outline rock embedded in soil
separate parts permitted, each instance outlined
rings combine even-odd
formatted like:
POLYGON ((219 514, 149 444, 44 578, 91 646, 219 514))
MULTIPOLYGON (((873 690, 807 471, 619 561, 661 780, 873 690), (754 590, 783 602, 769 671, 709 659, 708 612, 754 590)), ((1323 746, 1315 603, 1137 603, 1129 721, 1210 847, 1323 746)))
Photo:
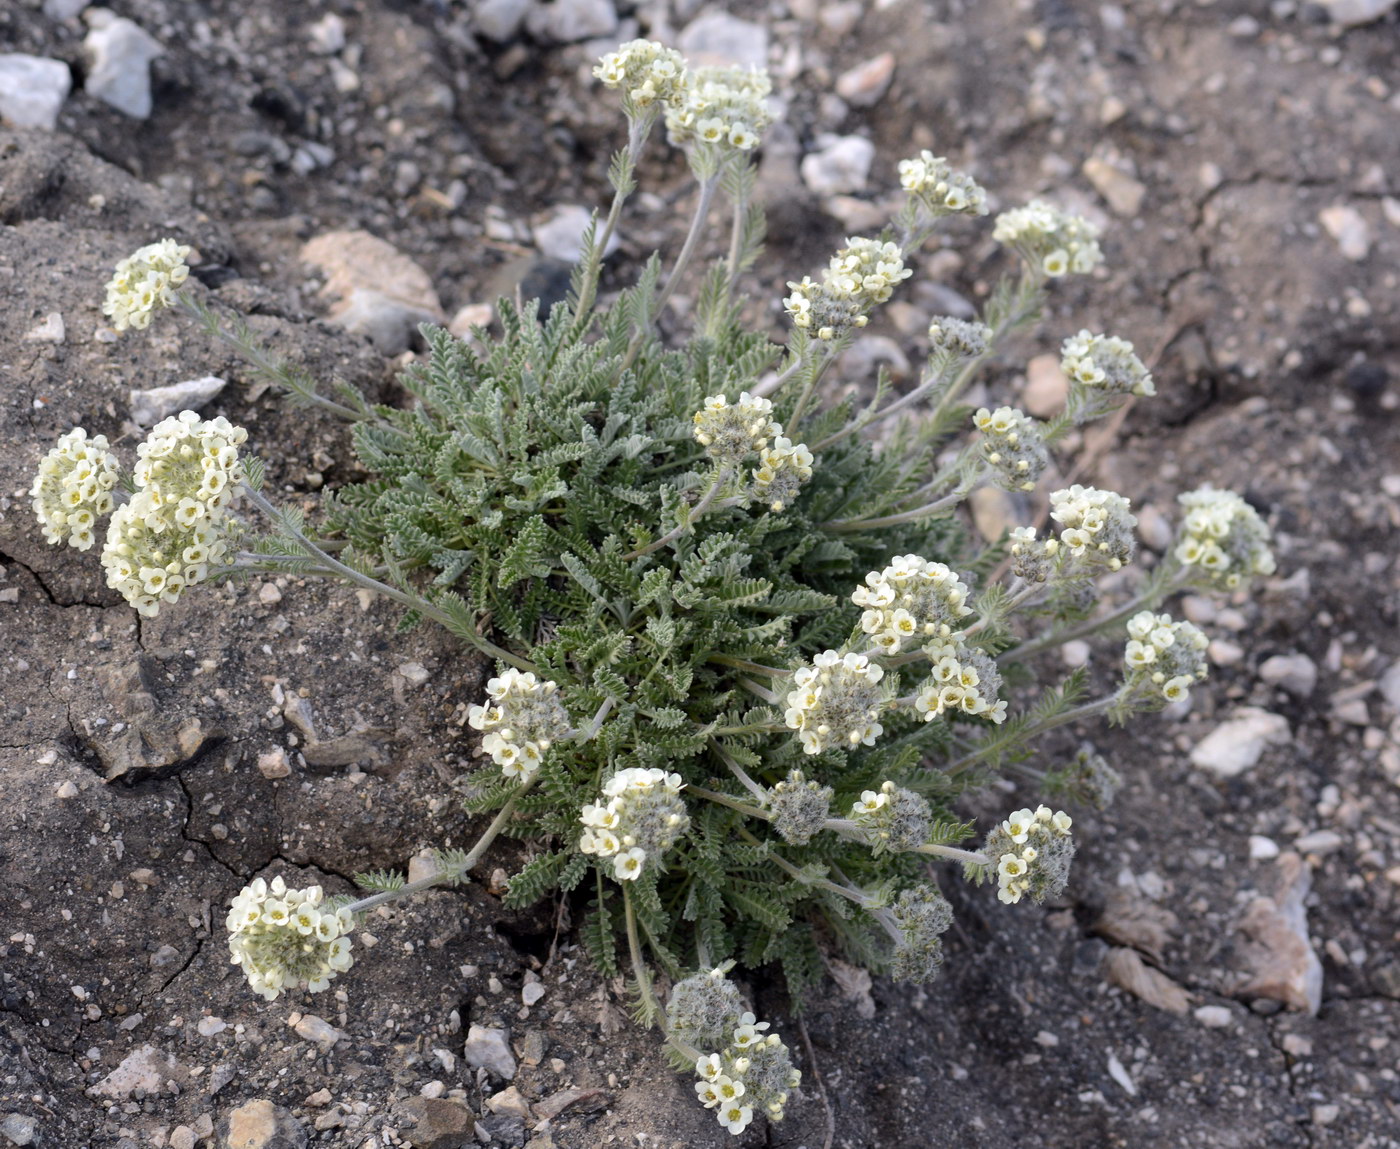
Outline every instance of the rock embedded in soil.
POLYGON ((836 80, 836 93, 852 107, 864 108, 876 105, 888 92, 893 79, 896 62, 894 52, 885 52, 850 69, 836 80))
POLYGON ((1238 926, 1245 941, 1239 950, 1247 966, 1236 992, 1236 996, 1262 998, 1283 1003, 1286 1007, 1316 1015, 1322 1000, 1323 968, 1311 944, 1304 901, 1311 887, 1311 872, 1298 853, 1281 854, 1275 876, 1279 892, 1272 897, 1261 896, 1252 900, 1238 926))
POLYGON ((162 45, 136 23, 104 8, 88 9, 84 17, 90 28, 83 45, 91 64, 84 83, 84 91, 129 117, 140 120, 148 119, 153 109, 150 63, 164 52, 162 45))
POLYGON ((677 46, 691 67, 732 65, 747 68, 762 68, 766 66, 768 55, 768 33, 766 27, 711 8, 688 24, 679 36, 677 46))
POLYGON ((227 381, 216 376, 206 376, 165 386, 129 392, 131 420, 139 426, 150 427, 161 420, 184 410, 196 410, 220 394, 227 385, 227 381))
POLYGON ((612 0, 556 0, 533 8, 526 14, 526 25, 532 36, 542 41, 561 44, 578 42, 612 34, 618 26, 618 16, 612 0))
POLYGON ((1353 262, 1363 262, 1369 253, 1372 241, 1371 229, 1364 216, 1353 206, 1337 203, 1322 210, 1318 217, 1323 226, 1336 242, 1343 257, 1353 262))
POLYGON ((1123 218, 1134 218, 1139 214, 1147 189, 1143 183, 1117 165, 1098 157, 1090 157, 1082 166, 1083 174, 1100 194, 1114 213, 1123 218))
POLYGON ((183 1081, 187 1079, 187 1071, 169 1054, 148 1044, 129 1053, 115 1069, 88 1091, 93 1096, 123 1101, 128 1100, 137 1089, 152 1095, 165 1091, 167 1080, 183 1081))
POLYGON ((419 324, 426 322, 441 323, 445 316, 430 277, 418 264, 386 242, 364 231, 338 231, 321 234, 304 245, 300 253, 302 261, 319 269, 327 280, 320 295, 333 302, 327 316, 328 321, 356 334, 367 335, 382 354, 393 356, 407 350, 419 324))
POLYGON ((1356 27, 1378 20, 1396 7, 1399 0, 1317 0, 1333 22, 1344 28, 1356 27))
POLYGON ((1319 671, 1312 659, 1303 654, 1277 655, 1266 660, 1259 667, 1260 678, 1267 683, 1278 686, 1297 698, 1304 699, 1310 696, 1316 685, 1319 671))
POLYGON ((512 1080, 516 1073, 516 1062, 510 1047, 508 1030, 471 1024, 464 1047, 463 1057, 467 1064, 475 1068, 484 1068, 505 1080, 512 1080))
POLYGON ((1255 708, 1241 708, 1233 719, 1222 724, 1205 737, 1191 752, 1191 763, 1222 778, 1236 777, 1256 765, 1267 746, 1289 742, 1290 732, 1287 720, 1281 716, 1255 708))
POLYGON ((36 128, 52 131, 56 128, 59 112, 71 89, 71 72, 64 61, 18 53, 0 54, 0 119, 17 128, 36 128))
POLYGON ((427 1098, 419 1096, 405 1099, 397 1107, 396 1116, 414 1121, 412 1128, 400 1128, 400 1137, 416 1149, 452 1149, 471 1144, 474 1139, 475 1118, 471 1111, 460 1102, 442 1098, 427 1098))
POLYGON ((803 181, 810 190, 820 196, 864 191, 875 152, 874 143, 857 135, 827 139, 818 150, 804 157, 800 166, 803 181))
POLYGON ((303 1149, 307 1144, 308 1136, 304 1128, 291 1113, 267 1099, 257 1099, 246 1103, 232 1110, 219 1124, 216 1131, 218 1149, 303 1149))

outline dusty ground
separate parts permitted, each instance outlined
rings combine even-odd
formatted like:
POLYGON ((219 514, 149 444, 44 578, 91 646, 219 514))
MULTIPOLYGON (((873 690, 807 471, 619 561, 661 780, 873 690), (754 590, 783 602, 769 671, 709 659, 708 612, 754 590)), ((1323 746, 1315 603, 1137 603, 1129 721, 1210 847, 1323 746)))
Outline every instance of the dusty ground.
MULTIPOLYGON (((476 745, 461 723, 483 670, 434 633, 396 634, 394 610, 321 585, 230 585, 141 623, 103 587, 95 565, 43 547, 24 494, 46 444, 73 424, 120 436, 130 389, 215 373, 234 382, 207 410, 245 425, 284 498, 306 502, 353 474, 343 429, 242 385, 243 367, 179 319, 117 344, 98 341, 100 286, 117 257, 172 231, 200 247, 203 277, 279 350, 375 395, 392 396, 392 365, 365 341, 327 326, 297 248, 318 232, 358 226, 388 239, 428 270, 447 310, 485 300, 530 244, 529 223, 554 203, 597 203, 618 117, 586 80, 592 46, 480 41, 461 3, 129 0, 112 6, 162 40, 152 119, 140 124, 75 91, 55 132, 0 132, 0 710, 0 1130, 50 1146, 194 1144, 244 1102, 264 1097, 289 1110, 289 1144, 386 1145, 408 1137, 419 1091, 464 1099, 495 1144, 717 1146, 729 1142, 577 953, 556 906, 523 916, 502 911, 485 866, 478 886, 426 897, 370 926, 379 944, 326 996, 263 1005, 227 962, 222 907, 252 874, 282 872, 343 890, 356 869, 402 865, 421 846, 471 840, 453 788, 476 745), (505 1084, 463 1065, 462 1036, 471 1025, 509 1027, 526 1101, 574 1087, 600 1090, 543 1128, 483 1108, 505 1084), (344 17, 346 47, 314 53, 307 28, 330 10, 344 17), (108 1075, 147 1045, 152 1076, 134 1091, 108 1075), (55 310, 67 326, 62 344, 24 338, 55 310), (258 758, 283 749, 290 776, 265 779, 258 758), (315 171, 293 161, 309 142, 328 148, 315 171), (520 1004, 527 974, 547 986, 537 1006, 520 1004)), ((1008 911, 977 891, 961 892, 945 977, 922 993, 877 981, 866 1001, 830 986, 806 1014, 808 1083, 783 1126, 748 1131, 739 1145, 821 1146, 827 1131, 820 1072, 840 1147, 1400 1146, 1400 701, 1396 527, 1400 527, 1400 292, 1400 28, 1395 17, 1341 34, 1310 4, 1030 2, 734 5, 733 7, 767 28, 787 115, 764 160, 772 239, 756 291, 776 323, 777 286, 822 263, 860 206, 822 202, 802 186, 795 163, 828 133, 867 136, 877 147, 868 200, 891 182, 894 162, 924 146, 969 165, 1006 205, 1040 193, 1104 219, 1108 260, 1102 280, 1056 290, 1053 316, 988 383, 995 398, 1022 387, 1018 366, 1082 326, 1124 334, 1155 359, 1160 399, 1138 407, 1088 475, 1170 518, 1175 493, 1208 481, 1242 490, 1276 528, 1281 574, 1251 600, 1192 609, 1213 622, 1218 672, 1187 715, 1067 734, 1050 755, 1090 735, 1127 780, 1108 815, 1078 811, 1082 855, 1062 906, 1008 911), (1325 971, 1317 1017, 1239 990, 1252 959, 1237 927, 1255 894, 1273 892, 1293 842, 1305 836, 1308 929, 1325 971), (1291 737, 1228 781, 1190 764, 1190 749, 1244 704, 1286 717, 1291 737), (1154 1007, 1106 979, 1109 950, 1136 952, 1190 995, 1181 1014, 1154 1007), (887 50, 896 56, 891 90, 867 109, 832 100, 834 78, 887 50), (1320 670, 1313 690, 1266 685, 1256 671, 1270 656, 1298 654, 1320 670), (1355 211, 1369 234, 1348 259, 1327 226, 1355 211), (1273 840, 1286 857, 1251 859, 1251 835, 1273 840), (1213 1028, 1193 1012, 1224 1006, 1213 1028)), ((944 282, 882 329, 912 358, 929 311, 984 294, 997 260, 985 226, 953 229, 957 257, 925 254, 944 282)), ((624 282, 640 254, 676 242, 686 209, 677 161, 655 152, 614 273, 624 282)), ((81 27, 45 17, 38 0, 13 0, 0 11, 0 47, 68 60, 82 79, 81 27)), ((643 30, 685 27, 697 4, 622 6, 643 30)), ((760 1012, 782 1016, 782 996, 756 982, 760 1012)), ((987 819, 1011 797, 968 810, 987 819)))

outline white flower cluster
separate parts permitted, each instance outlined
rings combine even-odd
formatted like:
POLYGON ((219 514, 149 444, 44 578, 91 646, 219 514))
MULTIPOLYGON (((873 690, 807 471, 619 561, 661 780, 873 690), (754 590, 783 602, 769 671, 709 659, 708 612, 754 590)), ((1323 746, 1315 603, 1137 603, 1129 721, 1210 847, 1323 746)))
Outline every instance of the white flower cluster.
POLYGON ((1117 337, 1093 334, 1087 330, 1081 330, 1078 334, 1065 340, 1062 346, 1061 368, 1072 384, 1113 394, 1130 394, 1147 398, 1156 394, 1151 374, 1135 353, 1132 343, 1117 337))
POLYGON ((1042 805, 1033 812, 1027 809, 1016 811, 990 833, 983 851, 994 860, 999 884, 998 899, 1005 904, 1014 904, 1027 894, 1038 904, 1064 890, 1075 849, 1071 834, 1072 818, 1064 811, 1054 812, 1042 805))
POLYGON ((915 554, 894 557, 882 571, 867 573, 864 585, 856 588, 851 597, 855 605, 865 607, 860 620, 861 631, 873 637, 874 645, 886 654, 897 654, 907 639, 947 638, 952 632, 952 624, 972 613, 966 602, 970 590, 956 573, 944 564, 926 560, 915 554))
POLYGON ((670 105, 679 101, 685 89, 686 63, 680 53, 657 42, 638 39, 621 45, 618 49, 603 56, 592 72, 607 88, 623 90, 625 100, 635 109, 644 109, 658 102, 670 105))
POLYGON ((923 797, 886 780, 879 791, 866 790, 851 807, 851 820, 865 832, 864 838, 877 856, 886 851, 905 852, 927 843, 931 818, 931 808, 923 797))
POLYGON ((119 475, 117 458, 108 451, 108 440, 100 434, 89 440, 84 428, 75 428, 60 438, 42 461, 30 491, 32 506, 47 543, 57 545, 67 539, 70 547, 85 551, 94 546, 96 518, 111 512, 114 504, 112 492, 117 484, 119 475))
POLYGON ((119 332, 130 328, 143 329, 148 326, 155 311, 173 303, 172 289, 180 286, 188 277, 189 269, 184 262, 190 251, 189 247, 168 238, 156 243, 143 247, 117 264, 113 278, 107 284, 103 312, 112 319, 114 328, 119 332))
POLYGON ((980 444, 981 456, 995 470, 999 487, 1011 491, 1031 491, 1049 463, 1039 423, 1017 409, 1003 406, 993 411, 983 407, 974 415, 974 424, 984 437, 980 444))
POLYGON ((776 1034, 764 1034, 770 1023, 758 1022, 753 1012, 744 1012, 738 1019, 728 1046, 719 1052, 701 1056, 695 1064, 699 1080, 694 1089, 705 1108, 715 1109, 718 1122, 734 1135, 739 1135, 752 1122, 756 1108, 774 1122, 782 1120, 790 1090, 800 1085, 801 1073, 792 1066, 788 1049, 776 1034))
POLYGON ((1131 514, 1129 501, 1116 493, 1075 484, 1069 488, 1051 493, 1050 517, 1063 526, 1059 539, 1063 550, 1081 563, 1105 566, 1114 572, 1131 560, 1135 552, 1136 542, 1133 532, 1138 520, 1131 514))
POLYGON ((766 102, 771 90, 771 82, 765 72, 734 67, 701 67, 685 74, 683 91, 666 107, 666 124, 671 141, 678 145, 695 142, 747 153, 755 148, 772 118, 766 102))
POLYGON ((553 742, 572 733, 569 717, 558 697, 558 687, 554 681, 540 681, 532 672, 524 672, 512 667, 488 681, 486 688, 490 701, 470 707, 467 720, 474 730, 487 732, 481 745, 506 776, 526 781, 534 776, 553 742))
POLYGON ((1269 576, 1277 569, 1270 546, 1270 530, 1256 511, 1238 493, 1206 487, 1179 495, 1178 500, 1186 510, 1181 535, 1174 552, 1177 559, 1186 565, 1198 568, 1212 584, 1225 589, 1235 589, 1257 575, 1269 576))
POLYGON ((782 426, 770 418, 773 406, 770 400, 742 391, 736 404, 729 404, 724 394, 709 396, 704 401, 704 405, 693 417, 693 435, 711 457, 722 463, 738 465, 749 455, 766 447, 773 438, 782 434, 782 426))
POLYGON ((1004 723, 1008 704, 997 697, 1003 682, 995 660, 980 649, 959 642, 954 639, 926 647, 932 662, 932 673, 913 703, 927 723, 949 712, 983 717, 996 724, 1004 723))
POLYGON ((887 301, 898 284, 913 273, 903 265, 902 251, 895 243, 858 237, 847 239, 847 246, 832 257, 819 285, 806 276, 800 283, 788 282, 793 293, 782 302, 796 327, 811 330, 819 340, 830 341, 851 328, 865 327, 871 308, 887 301))
POLYGON ((604 785, 604 803, 584 805, 579 819, 585 827, 578 846, 582 853, 613 859, 614 876, 618 881, 637 880, 647 863, 659 864, 660 858, 689 828, 690 821, 680 793, 684 786, 679 775, 654 768, 628 768, 617 773, 604 785))
POLYGON ((1070 273, 1087 274, 1104 259, 1098 244, 1099 227, 1080 217, 1071 215, 1036 199, 1026 206, 1003 213, 997 217, 993 234, 995 240, 1013 248, 1026 262, 1053 279, 1070 273))
POLYGON ((804 443, 793 444, 789 438, 778 435, 770 446, 760 451, 760 465, 753 470, 752 496, 759 501, 766 502, 773 513, 781 512, 795 498, 803 483, 811 479, 814 457, 804 443))
POLYGON ((872 745, 884 729, 877 717, 888 699, 879 687, 885 671, 863 655, 827 650, 813 657, 813 666, 799 668, 793 676, 794 689, 787 694, 786 725, 796 731, 806 754, 816 754, 834 744, 849 748, 859 745, 872 745))
POLYGON ((931 354, 941 354, 961 360, 978 358, 987 352, 992 336, 992 329, 984 323, 959 319, 947 316, 940 316, 931 321, 927 331, 931 354))
POLYGON ((257 878, 234 898, 226 920, 232 963, 241 966, 251 988, 271 1002, 284 989, 306 988, 312 992, 324 991, 335 976, 349 969, 353 963, 349 934, 354 927, 354 915, 347 910, 323 908, 323 890, 317 885, 302 890, 288 889, 280 876, 269 883, 257 878))
POLYGON ((1146 686, 1169 704, 1186 699, 1191 687, 1208 677, 1207 637, 1189 621, 1175 621, 1167 614, 1156 615, 1151 611, 1142 611, 1132 617, 1126 624, 1129 636, 1124 655, 1125 673, 1129 686, 1146 686))
POLYGON ((221 417, 203 421, 191 410, 161 421, 138 448, 138 461, 133 473, 137 489, 131 500, 114 511, 101 557, 109 588, 117 590, 145 617, 156 616, 162 603, 175 603, 185 588, 200 583, 227 551, 227 508, 244 476, 238 449, 246 440, 247 432, 221 417))
POLYGON ((985 190, 966 173, 953 169, 944 158, 934 156, 924 149, 918 158, 904 160, 899 163, 898 170, 902 188, 936 215, 959 214, 985 215, 988 211, 985 190))

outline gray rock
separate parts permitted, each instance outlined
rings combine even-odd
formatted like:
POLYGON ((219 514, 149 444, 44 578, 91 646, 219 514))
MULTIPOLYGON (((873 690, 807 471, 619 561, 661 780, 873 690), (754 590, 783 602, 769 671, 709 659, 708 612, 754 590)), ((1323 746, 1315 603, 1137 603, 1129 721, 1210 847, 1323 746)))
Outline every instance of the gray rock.
POLYGON ((820 196, 859 192, 865 189, 875 150, 873 143, 861 137, 849 136, 831 139, 818 150, 804 157, 800 168, 803 181, 811 191, 820 196))
POLYGON ((467 1064, 475 1068, 484 1068, 507 1081, 514 1079, 517 1067, 509 1041, 509 1033, 504 1029, 471 1025, 464 1047, 463 1057, 467 1064))
POLYGON ((532 0, 470 0, 468 7, 474 30, 483 37, 497 43, 506 43, 516 36, 532 5, 532 0))
POLYGON ((89 0, 44 0, 43 9, 44 14, 51 19, 66 22, 74 19, 89 5, 89 0))
POLYGON ((1379 690, 1386 704, 1393 713, 1400 714, 1400 661, 1397 661, 1380 676, 1378 683, 1379 690))
POLYGON ((132 421, 142 427, 150 427, 164 418, 184 410, 196 410, 222 392, 227 384, 225 380, 211 375, 166 386, 144 390, 129 391, 132 421))
POLYGON ((460 1102, 443 1098, 430 1098, 419 1096, 405 1099, 397 1107, 397 1115, 414 1121, 412 1128, 400 1128, 400 1136, 417 1149, 458 1149, 474 1141, 474 1118, 472 1112, 460 1102))
POLYGON ((217 1149, 305 1149, 308 1139, 306 1131, 290 1112, 265 1099, 258 1099, 246 1103, 233 1110, 220 1120, 215 1132, 217 1149))
POLYGON ((1208 1028, 1224 1028, 1230 1026, 1233 1020, 1233 1014, 1228 1007, 1214 1005, 1204 1005, 1193 1011, 1193 1015, 1199 1023, 1208 1028))
POLYGON ((768 56, 768 32, 763 26, 712 8, 687 25, 679 35, 677 46, 691 67, 736 65, 747 68, 765 68, 768 56))
POLYGON ((35 1141, 38 1131, 38 1123, 35 1118, 17 1113, 10 1113, 0 1118, 0 1133, 16 1146, 27 1146, 35 1141))
POLYGON ((307 32, 313 50, 321 54, 330 55, 338 53, 345 47, 346 41, 345 23, 342 17, 334 13, 326 13, 322 18, 309 26, 307 32))
POLYGON ((1344 839, 1335 831, 1324 829, 1315 831, 1298 838, 1293 845, 1295 850, 1302 855, 1312 854, 1323 855, 1332 853, 1340 849, 1344 844, 1344 839))
MULTIPOLYGON (((589 225, 592 214, 587 208, 577 205, 563 205, 554 209, 547 218, 532 228, 533 239, 540 252, 548 258, 572 265, 581 258, 583 236, 589 225)), ((611 255, 617 248, 620 241, 615 231, 605 248, 604 255, 611 255)))
POLYGON ((51 131, 55 129, 60 109, 71 88, 71 72, 63 61, 18 53, 0 54, 0 118, 17 128, 39 128, 51 131))
POLYGON ((1223 778, 1235 777, 1254 766, 1268 745, 1286 743, 1290 737, 1289 723, 1282 716, 1254 708, 1241 708, 1233 719, 1222 724, 1205 737, 1191 752, 1191 761, 1198 767, 1206 769, 1223 778))
POLYGON ((153 110, 149 65, 163 50, 162 45, 137 24, 104 8, 93 8, 84 13, 84 17, 90 29, 84 41, 84 48, 89 58, 90 67, 84 86, 86 92, 133 119, 146 120, 153 110))
POLYGON ((1082 169, 1084 175, 1104 199, 1115 214, 1124 218, 1137 217, 1147 190, 1144 184, 1118 166, 1098 157, 1092 157, 1084 162, 1082 169))
POLYGON ((523 1119, 531 1117, 530 1104, 515 1086, 510 1086, 486 1099, 486 1106, 493 1114, 513 1116, 523 1119))
POLYGON ((1311 946, 1304 902, 1311 885, 1311 871, 1298 855, 1290 852, 1282 855, 1278 863, 1277 884, 1280 891, 1272 897, 1258 897, 1249 905, 1239 926, 1245 940, 1239 951, 1246 964, 1246 971, 1236 991, 1238 995, 1280 1002, 1290 1008, 1316 1015, 1322 1000, 1323 968, 1311 946))
POLYGON ((572 43, 609 35, 617 29, 618 17, 612 0, 555 0, 534 8, 526 14, 526 25, 533 36, 546 42, 561 43, 572 43))
MULTIPOLYGON (((1318 669, 1312 659, 1302 654, 1272 656, 1259 667, 1260 679, 1272 685, 1276 685, 1298 698, 1307 698, 1314 690, 1318 676, 1318 669)), ((1400 680, 1396 684, 1400 690, 1400 680)))
POLYGON ((61 314, 57 312, 51 312, 38 324, 25 334, 24 340, 28 342, 46 342, 56 344, 64 344, 66 337, 66 327, 61 314))
POLYGON ((293 1028, 297 1035, 320 1046, 327 1051, 347 1035, 320 1017, 313 1014, 305 1014, 293 1028))
POLYGON ((322 234, 302 247, 301 260, 320 269, 327 279, 321 296, 334 301, 327 315, 329 321, 354 333, 367 335, 382 353, 395 356, 408 348, 420 323, 441 323, 445 317, 429 275, 412 260, 386 242, 364 231, 341 231, 322 234))
POLYGON ((90 1095, 124 1102, 138 1089, 150 1094, 160 1093, 165 1087, 165 1082, 171 1078, 187 1076, 185 1071, 172 1056, 147 1044, 128 1054, 115 1069, 89 1090, 90 1095))
POLYGON ((1355 27, 1377 20, 1396 7, 1400 0, 1318 0, 1319 5, 1326 9, 1333 22, 1345 28, 1355 27))
POLYGON ((511 1147, 523 1147, 526 1142, 525 1123, 521 1118, 509 1115, 494 1115, 481 1119, 477 1124, 478 1130, 485 1132, 491 1143, 511 1147))

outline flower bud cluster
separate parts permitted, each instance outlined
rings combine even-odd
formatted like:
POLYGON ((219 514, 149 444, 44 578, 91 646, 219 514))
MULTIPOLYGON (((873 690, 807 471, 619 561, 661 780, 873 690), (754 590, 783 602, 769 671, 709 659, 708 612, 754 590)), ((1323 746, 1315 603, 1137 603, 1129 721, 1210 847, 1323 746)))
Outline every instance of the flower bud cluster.
POLYGON ((1062 346, 1061 368, 1073 386, 1114 394, 1148 397, 1155 395, 1155 387, 1150 373, 1135 353, 1133 344, 1120 338, 1094 334, 1082 329, 1077 335, 1066 339, 1062 346))
MULTIPOLYGON (((717 1052, 704 1054, 696 1061, 696 1074, 700 1079, 694 1088, 704 1107, 716 1110, 717 1121, 733 1135, 739 1135, 751 1123, 757 1110, 774 1122, 782 1120, 790 1091, 800 1085, 801 1073, 792 1066, 789 1050, 776 1034, 766 1034, 770 1023, 758 1021, 752 1011, 740 1014, 728 1037, 728 1044, 717 1052)), ((701 1043, 698 1048, 715 1048, 701 1043)))
POLYGON ((865 607, 860 622, 862 632, 873 636, 874 645, 887 654, 898 653, 906 640, 920 641, 948 637, 952 632, 952 624, 972 613, 966 602, 970 590, 956 573, 944 564, 926 560, 915 554, 894 557, 883 571, 867 573, 864 585, 856 588, 851 597, 855 605, 865 607))
POLYGON ((888 699, 879 685, 884 673, 882 668, 861 654, 827 650, 813 657, 813 666, 798 669, 793 677, 794 689, 787 694, 786 725, 796 730, 805 753, 816 754, 834 744, 848 749, 858 745, 872 745, 884 729, 877 717, 888 699))
POLYGON ((138 488, 132 499, 113 513, 101 558, 109 587, 119 591, 144 617, 156 616, 161 604, 177 602, 183 589, 203 581, 227 551, 228 506, 245 475, 237 450, 247 439, 247 431, 229 424, 223 416, 203 421, 191 410, 161 421, 138 448, 138 461, 132 475, 138 488))
POLYGON ((983 717, 998 725, 1006 720, 1007 703, 997 698, 1003 682, 995 660, 981 649, 964 644, 955 638, 926 647, 932 662, 932 673, 913 703, 927 723, 949 711, 983 717))
POLYGON ((556 682, 538 680, 533 673, 510 668, 487 682, 488 703, 471 706, 467 720, 475 730, 487 732, 481 745, 506 776, 528 781, 537 772, 549 747, 556 741, 573 733, 569 717, 558 697, 556 682))
POLYGON ((1085 274, 1104 259, 1098 244, 1099 228, 1084 218, 1068 214, 1042 201, 1036 200, 1026 206, 1003 213, 997 217, 993 234, 995 240, 1012 248, 1030 265, 1051 278, 1058 278, 1070 273, 1085 274))
POLYGON ((1129 619, 1127 626, 1129 636, 1124 655, 1125 677, 1129 687, 1147 687, 1150 694, 1158 694, 1168 704, 1188 698, 1190 688, 1208 677, 1207 638, 1195 625, 1187 621, 1174 621, 1170 615, 1143 611, 1129 619))
POLYGON ((795 326, 812 331, 819 340, 830 341, 852 328, 865 327, 872 308, 889 300, 895 286, 913 273, 903 265, 902 252, 895 243, 857 237, 847 239, 847 245, 832 258, 819 285, 806 276, 800 283, 788 282, 793 294, 784 299, 784 305, 795 326))
POLYGON ((1105 810, 1112 802, 1123 781, 1122 777, 1091 744, 1085 744, 1065 767, 1054 772, 1062 786, 1079 800, 1091 805, 1100 810, 1105 810))
POLYGON ((607 88, 623 90, 625 106, 629 104, 632 110, 641 110, 659 102, 669 106, 677 104, 685 91, 686 63, 680 53, 657 42, 638 39, 621 45, 618 49, 603 56, 592 72, 607 88))
POLYGON ((1033 812, 1028 809, 1016 811, 989 834, 983 851, 992 858, 996 868, 999 886, 997 899, 1006 904, 1014 904, 1027 894, 1038 904, 1061 893, 1066 885, 1075 848, 1071 834, 1072 819, 1064 811, 1054 812, 1042 805, 1033 812))
POLYGON ((793 444, 787 437, 778 434, 770 447, 760 450, 760 465, 753 470, 752 498, 767 503, 771 512, 780 513, 795 499, 803 483, 811 480, 814 457, 804 443, 793 444))
POLYGON ((942 935, 952 924, 952 908, 938 889, 928 885, 921 884, 903 890, 890 908, 892 918, 903 936, 895 946, 890 973, 895 979, 921 984, 933 979, 943 962, 942 935))
POLYGON ((1136 542, 1133 532, 1138 520, 1130 513, 1128 500, 1113 492, 1075 485, 1052 493, 1050 516, 1064 528, 1060 535, 1061 548, 1083 565, 1099 565, 1116 572, 1135 554, 1136 542))
POLYGON ((771 813, 773 826, 785 841, 794 845, 806 845, 830 816, 830 804, 834 793, 832 788, 807 779, 801 770, 792 769, 786 779, 775 784, 768 792, 768 807, 771 813))
POLYGON ((1032 491, 1048 464, 1048 453, 1044 445, 1040 424, 1012 407, 1001 407, 993 411, 981 407, 974 416, 974 424, 984 437, 980 445, 982 457, 995 470, 998 485, 1009 491, 1032 491))
POLYGON ((84 428, 75 428, 60 438, 42 461, 30 491, 33 510, 47 542, 55 546, 67 539, 69 546, 85 551, 94 546, 96 518, 112 511, 114 503, 112 492, 118 482, 119 472, 117 458, 108 451, 108 440, 100 434, 89 440, 84 428))
POLYGON ((1256 575, 1271 575, 1277 567, 1270 546, 1270 530, 1252 506, 1236 493, 1207 487, 1179 495, 1178 500, 1187 510, 1174 554, 1179 561, 1200 570, 1211 584, 1224 589, 1235 589, 1256 575))
POLYGON ((772 120, 766 102, 771 90, 771 82, 765 72, 734 67, 701 67, 686 73, 682 92, 666 106, 666 126, 672 143, 681 146, 694 142, 733 152, 750 152, 759 144, 762 133, 772 120))
POLYGON ((695 438, 718 463, 737 466, 752 453, 763 450, 776 437, 782 435, 782 426, 770 418, 773 407, 771 401, 742 392, 737 403, 731 406, 723 394, 707 397, 701 410, 693 416, 693 433, 695 438))
POLYGON ((928 327, 931 354, 942 354, 957 359, 974 359, 986 354, 992 338, 992 329, 984 323, 959 319, 947 316, 935 317, 928 327))
POLYGON ((864 831, 863 838, 872 848, 876 855, 886 852, 905 852, 927 843, 932 814, 928 803, 923 797, 886 780, 879 791, 865 791, 851 807, 851 820, 864 831))
POLYGON ((901 187, 935 216, 956 214, 987 215, 986 191, 966 173, 953 169, 944 158, 934 156, 925 149, 918 158, 903 160, 898 164, 901 187))
POLYGON ((617 773, 604 785, 604 803, 584 805, 579 819, 585 827, 578 846, 582 853, 613 859, 615 877, 618 881, 637 880, 648 862, 658 865, 663 854, 688 831, 690 820, 680 793, 684 785, 678 774, 665 772, 657 768, 628 768, 617 773))
POLYGON ((344 908, 336 910, 323 905, 323 892, 319 885, 300 890, 288 889, 280 876, 269 884, 259 877, 234 897, 226 920, 232 963, 241 966, 251 988, 271 1002, 284 989, 305 988, 312 992, 324 991, 335 976, 349 969, 353 963, 349 934, 354 927, 354 915, 344 908))
POLYGON ((183 263, 191 249, 168 238, 156 243, 143 247, 117 264, 113 278, 107 284, 103 312, 112 319, 114 329, 120 332, 130 328, 143 329, 148 326, 155 311, 168 306, 173 302, 172 289, 181 285, 188 278, 189 268, 183 263))

